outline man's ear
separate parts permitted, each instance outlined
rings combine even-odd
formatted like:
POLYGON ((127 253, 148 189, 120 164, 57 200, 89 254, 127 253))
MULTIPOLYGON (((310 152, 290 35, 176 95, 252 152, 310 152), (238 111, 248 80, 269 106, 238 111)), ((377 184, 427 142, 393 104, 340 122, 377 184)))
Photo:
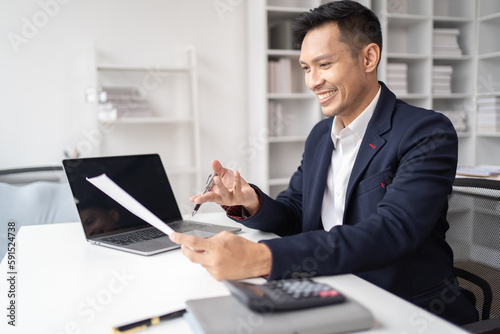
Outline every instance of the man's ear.
POLYGON ((380 58, 380 49, 378 45, 374 43, 369 44, 363 48, 361 52, 363 57, 363 64, 366 72, 368 73, 376 71, 380 58))

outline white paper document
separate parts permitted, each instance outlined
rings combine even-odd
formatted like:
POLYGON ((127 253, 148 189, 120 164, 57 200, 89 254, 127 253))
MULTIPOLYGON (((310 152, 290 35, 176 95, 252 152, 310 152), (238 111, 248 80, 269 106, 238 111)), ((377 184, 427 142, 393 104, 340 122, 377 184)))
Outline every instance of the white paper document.
POLYGON ((86 178, 87 180, 135 215, 166 234, 169 235, 175 231, 165 223, 119 186, 109 178, 106 174, 102 174, 102 175, 90 178, 86 178))

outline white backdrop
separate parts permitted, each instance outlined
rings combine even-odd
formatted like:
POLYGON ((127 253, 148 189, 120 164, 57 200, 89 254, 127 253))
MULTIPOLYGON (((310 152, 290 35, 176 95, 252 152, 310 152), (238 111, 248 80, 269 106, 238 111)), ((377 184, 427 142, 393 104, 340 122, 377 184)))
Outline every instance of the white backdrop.
MULTIPOLYGON (((111 62, 167 65, 178 60, 186 45, 193 44, 198 51, 199 75, 199 105, 202 123, 202 164, 208 171, 210 161, 215 158, 238 167, 245 172, 245 155, 239 148, 246 138, 246 113, 245 2, 236 0, 65 0, 14 1, 0 0, 0 140, 0 168, 6 168, 61 163, 64 150, 73 148, 85 141, 93 142, 89 137, 96 128, 94 109, 84 102, 84 90, 92 85, 93 75, 90 70, 89 57, 92 45, 111 62)), ((91 156, 95 152, 83 152, 91 156)))

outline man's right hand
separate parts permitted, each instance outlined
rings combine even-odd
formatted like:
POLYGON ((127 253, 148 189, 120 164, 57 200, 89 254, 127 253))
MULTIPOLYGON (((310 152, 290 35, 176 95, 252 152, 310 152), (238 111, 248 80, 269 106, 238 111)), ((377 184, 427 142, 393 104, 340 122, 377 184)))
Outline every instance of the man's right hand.
POLYGON ((260 205, 259 199, 255 191, 240 175, 238 171, 233 171, 223 167, 218 160, 212 160, 212 169, 217 175, 214 179, 214 185, 211 190, 203 195, 196 195, 190 198, 191 201, 197 204, 208 202, 214 202, 220 205, 231 206, 242 205, 251 216, 259 209, 260 205))

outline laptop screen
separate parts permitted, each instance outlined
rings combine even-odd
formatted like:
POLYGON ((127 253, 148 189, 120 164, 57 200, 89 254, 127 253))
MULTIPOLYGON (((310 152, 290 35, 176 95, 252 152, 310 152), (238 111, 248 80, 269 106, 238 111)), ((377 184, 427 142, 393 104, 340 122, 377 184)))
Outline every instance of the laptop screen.
POLYGON ((85 233, 87 238, 99 237, 144 227, 150 227, 150 225, 131 213, 86 180, 86 177, 95 177, 104 173, 112 180, 164 222, 169 222, 182 219, 181 214, 160 158, 157 154, 122 156, 91 158, 69 159, 63 160, 64 167, 76 204, 85 233))

